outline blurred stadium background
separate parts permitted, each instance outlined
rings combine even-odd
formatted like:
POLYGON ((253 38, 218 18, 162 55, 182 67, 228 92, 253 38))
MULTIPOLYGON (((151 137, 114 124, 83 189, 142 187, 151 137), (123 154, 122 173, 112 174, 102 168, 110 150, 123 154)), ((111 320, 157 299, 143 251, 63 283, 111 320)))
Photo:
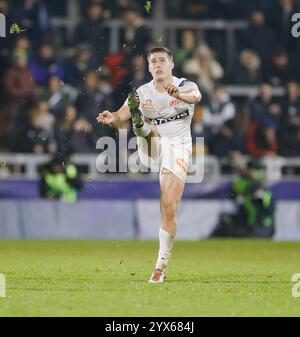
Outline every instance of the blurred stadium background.
MULTIPOLYGON (((148 173, 99 173, 96 168, 96 159, 100 152, 96 147, 97 140, 104 136, 113 137, 118 144, 119 137, 114 130, 96 124, 95 117, 104 109, 114 111, 121 106, 130 90, 150 80, 144 55, 154 46, 163 45, 173 50, 176 67, 174 75, 190 78, 198 83, 204 97, 196 109, 192 125, 192 138, 205 137, 204 146, 194 146, 194 156, 205 156, 205 177, 203 183, 187 185, 180 210, 178 239, 196 240, 213 236, 258 236, 271 237, 276 240, 300 240, 300 95, 299 91, 300 71, 300 40, 292 37, 292 15, 300 11, 300 0, 187 0, 183 1, 169 0, 136 1, 122 0, 107 1, 59 0, 0 0, 0 12, 6 16, 6 36, 0 39, 0 238, 43 238, 156 239, 160 222, 159 205, 159 187, 156 175, 148 173)), ((132 153, 127 149, 118 157, 117 168, 132 153)), ((134 137, 131 130, 127 138, 134 137)))

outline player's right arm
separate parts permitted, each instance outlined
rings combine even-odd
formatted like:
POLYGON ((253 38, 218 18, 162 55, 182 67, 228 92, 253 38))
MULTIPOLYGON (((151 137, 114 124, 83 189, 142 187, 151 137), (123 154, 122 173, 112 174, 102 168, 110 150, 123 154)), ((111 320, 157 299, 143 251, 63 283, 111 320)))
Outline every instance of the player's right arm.
POLYGON ((118 128, 125 122, 129 120, 131 117, 130 111, 127 105, 124 104, 119 110, 115 112, 111 112, 107 110, 104 111, 100 113, 99 114, 97 118, 98 123, 101 123, 106 125, 110 125, 111 127, 118 128))

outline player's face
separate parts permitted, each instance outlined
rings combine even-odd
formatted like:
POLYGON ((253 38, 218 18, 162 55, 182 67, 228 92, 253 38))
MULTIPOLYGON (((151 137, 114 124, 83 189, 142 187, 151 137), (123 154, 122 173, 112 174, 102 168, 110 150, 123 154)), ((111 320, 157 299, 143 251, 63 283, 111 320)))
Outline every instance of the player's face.
POLYGON ((151 54, 148 61, 149 61, 149 70, 153 78, 157 81, 163 81, 172 75, 172 71, 174 67, 174 65, 173 61, 169 58, 167 54, 163 52, 156 52, 158 53, 151 54))

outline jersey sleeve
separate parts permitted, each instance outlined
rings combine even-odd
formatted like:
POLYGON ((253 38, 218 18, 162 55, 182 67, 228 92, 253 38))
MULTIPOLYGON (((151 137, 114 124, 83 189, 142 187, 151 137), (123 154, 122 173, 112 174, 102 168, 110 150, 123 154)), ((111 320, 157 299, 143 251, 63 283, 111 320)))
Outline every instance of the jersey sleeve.
POLYGON ((194 82, 191 81, 187 79, 181 79, 179 84, 178 87, 184 88, 186 90, 199 90, 198 85, 194 82))

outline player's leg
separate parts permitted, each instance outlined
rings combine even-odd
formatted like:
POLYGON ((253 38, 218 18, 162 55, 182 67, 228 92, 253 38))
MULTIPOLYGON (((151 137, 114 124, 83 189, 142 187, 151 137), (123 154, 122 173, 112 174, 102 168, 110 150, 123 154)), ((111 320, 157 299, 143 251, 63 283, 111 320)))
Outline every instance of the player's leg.
POLYGON ((128 107, 130 111, 133 127, 134 133, 139 137, 148 137, 151 132, 151 123, 145 120, 145 118, 141 110, 140 109, 140 102, 139 97, 137 91, 133 90, 135 91, 130 92, 127 99, 128 103, 128 107))
POLYGON ((159 138, 156 127, 154 126, 152 122, 146 119, 143 114, 139 109, 140 103, 138 95, 136 91, 131 91, 128 96, 128 106, 130 110, 133 128, 134 133, 138 138, 138 142, 139 150, 143 152, 143 154, 154 159, 158 158, 159 154, 159 138))
POLYGON ((152 172, 159 172, 160 147, 160 139, 157 132, 155 125, 151 125, 151 131, 149 135, 145 137, 137 137, 137 143, 139 154, 140 159, 143 164, 144 165, 149 168, 150 168, 152 172))
POLYGON ((171 235, 175 237, 177 228, 177 212, 182 196, 185 184, 184 180, 181 179, 168 169, 163 168, 160 176, 160 204, 162 219, 162 223, 161 228, 166 231, 171 235))
POLYGON ((177 213, 184 188, 185 182, 169 170, 163 167, 160 177, 160 189, 161 191, 160 204, 162 220, 161 227, 159 233, 159 247, 158 258, 155 267, 155 269, 149 281, 151 283, 158 283, 163 282, 165 275, 165 271, 169 261, 177 228, 177 213))

